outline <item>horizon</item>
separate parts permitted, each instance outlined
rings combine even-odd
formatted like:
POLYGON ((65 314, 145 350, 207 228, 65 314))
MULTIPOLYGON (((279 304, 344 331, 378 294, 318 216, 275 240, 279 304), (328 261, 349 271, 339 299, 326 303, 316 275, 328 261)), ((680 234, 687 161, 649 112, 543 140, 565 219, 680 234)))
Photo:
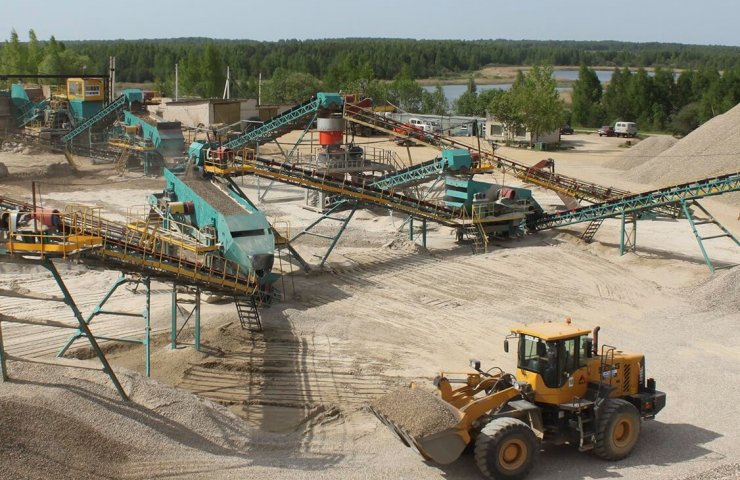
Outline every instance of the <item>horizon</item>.
MULTIPOLYGON (((240 38, 196 37, 189 36, 171 37, 112 38, 108 39, 94 38, 85 39, 61 38, 53 34, 55 41, 64 43, 73 42, 129 42, 148 41, 152 42, 178 40, 198 40, 220 42, 240 42, 275 43, 295 41, 300 42, 340 41, 345 40, 377 40, 400 41, 415 41, 422 42, 426 41, 443 42, 447 41, 454 42, 508 42, 593 43, 617 43, 641 45, 653 44, 710 47, 740 48, 740 45, 708 44, 650 41, 636 41, 609 39, 587 40, 564 39, 556 40, 549 40, 526 38, 521 39, 501 38, 478 38, 472 39, 450 38, 415 38, 393 37, 342 37, 320 38, 283 38, 275 40, 261 40, 250 38, 240 38)), ((28 32, 20 32, 15 30, 19 37, 20 43, 28 43, 28 32)), ((51 37, 43 38, 34 30, 37 35, 38 41, 42 43, 49 41, 51 37)), ((0 39, 3 42, 7 42, 11 36, 9 32, 8 38, 0 39)))
POLYGON ((0 23, 0 30, 9 38, 13 29, 24 42, 32 28, 40 40, 47 40, 53 35, 58 41, 122 41, 203 38, 215 40, 268 42, 357 39, 449 40, 568 41, 648 43, 740 47, 740 32, 735 23, 740 16, 740 2, 732 0, 707 0, 677 7, 673 0, 654 0, 647 2, 624 0, 612 12, 593 1, 573 0, 564 5, 537 0, 513 4, 457 6, 448 0, 428 0, 424 5, 377 0, 369 10, 366 6, 333 0, 323 0, 319 5, 296 0, 288 0, 255 6, 236 0, 221 0, 220 9, 208 12, 208 21, 200 21, 196 2, 165 0, 154 2, 131 0, 121 9, 90 8, 90 3, 77 0, 48 4, 30 14, 27 1, 7 0, 0 23), (66 21, 84 7, 85 17, 78 22, 66 21))

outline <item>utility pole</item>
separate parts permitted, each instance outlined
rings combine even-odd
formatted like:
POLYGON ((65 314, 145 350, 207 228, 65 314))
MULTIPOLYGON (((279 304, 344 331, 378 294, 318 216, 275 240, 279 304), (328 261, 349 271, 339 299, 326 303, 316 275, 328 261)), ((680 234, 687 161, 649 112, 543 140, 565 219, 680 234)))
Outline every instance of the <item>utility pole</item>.
POLYGON ((179 97, 179 76, 178 65, 176 62, 175 67, 175 101, 178 101, 179 97))
POLYGON ((115 57, 111 56, 109 58, 109 83, 108 102, 112 102, 115 97, 115 81, 116 61, 115 57))
POLYGON ((225 87, 224 88, 223 99, 230 99, 230 68, 231 67, 227 66, 226 79, 225 87))

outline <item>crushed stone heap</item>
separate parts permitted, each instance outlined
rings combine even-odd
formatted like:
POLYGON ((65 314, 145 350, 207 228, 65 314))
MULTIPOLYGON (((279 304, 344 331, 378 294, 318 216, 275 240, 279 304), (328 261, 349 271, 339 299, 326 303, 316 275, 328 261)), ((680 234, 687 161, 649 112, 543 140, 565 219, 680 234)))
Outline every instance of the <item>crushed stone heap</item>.
POLYGON ((459 422, 458 416, 454 408, 432 393, 418 389, 405 388, 390 393, 376 400, 371 405, 375 410, 384 415, 390 420, 401 427, 414 437, 422 437, 440 432, 453 427, 459 422))
POLYGON ((639 166, 651 160, 655 157, 676 144, 678 140, 670 136, 664 135, 658 136, 651 136, 641 141, 634 146, 626 150, 613 159, 605 163, 604 166, 615 169, 624 170, 630 170, 639 166))

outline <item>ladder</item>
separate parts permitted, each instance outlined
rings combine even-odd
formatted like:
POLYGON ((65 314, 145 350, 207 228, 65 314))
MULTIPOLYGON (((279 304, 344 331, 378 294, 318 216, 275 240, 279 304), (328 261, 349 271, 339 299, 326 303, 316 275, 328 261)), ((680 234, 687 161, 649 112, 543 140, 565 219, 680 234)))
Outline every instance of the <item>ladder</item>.
POLYGON ((604 221, 604 218, 599 218, 591 221, 588 225, 586 229, 583 233, 580 238, 586 243, 590 243, 598 230, 604 221))
POLYGON ((122 149, 118 157, 115 162, 115 169, 118 174, 122 175, 125 171, 130 152, 130 146, 126 145, 122 149))
POLYGON ((48 105, 48 100, 43 100, 38 103, 30 102, 25 106, 18 119, 17 122, 19 128, 27 125, 39 117, 44 111, 48 105))
POLYGON ((254 296, 234 296, 235 305, 240 322, 243 329, 253 331, 262 332, 262 323, 254 296))
POLYGON ((481 234, 480 230, 477 225, 472 224, 466 226, 464 231, 465 235, 471 242, 471 248, 474 254, 482 253, 484 252, 485 244, 486 243, 484 238, 481 234))
POLYGON ((616 347, 604 344, 602 347, 600 357, 599 378, 598 389, 596 393, 594 402, 597 409, 600 407, 604 400, 608 397, 610 392, 613 388, 614 379, 617 373, 614 358, 616 347))

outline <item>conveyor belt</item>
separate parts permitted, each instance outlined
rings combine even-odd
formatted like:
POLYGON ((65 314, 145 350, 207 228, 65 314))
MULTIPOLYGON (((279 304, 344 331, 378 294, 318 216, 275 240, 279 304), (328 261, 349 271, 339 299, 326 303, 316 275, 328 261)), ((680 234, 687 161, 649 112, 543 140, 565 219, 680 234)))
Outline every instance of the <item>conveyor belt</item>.
MULTIPOLYGON (((571 177, 546 171, 534 169, 511 159, 485 151, 480 151, 481 158, 487 161, 493 168, 516 177, 524 181, 580 199, 595 203, 603 202, 612 198, 631 195, 631 192, 584 181, 571 177)), ((409 127, 401 122, 378 115, 371 110, 365 109, 355 106, 348 106, 343 113, 346 120, 386 132, 391 135, 412 140, 439 149, 456 148, 471 149, 470 145, 439 134, 409 131, 409 127), (405 130, 409 133, 406 135, 399 133, 405 130)), ((675 217, 680 215, 679 209, 672 205, 662 205, 656 208, 663 214, 675 217)))
POLYGON ((250 174, 302 187, 340 195, 352 199, 402 212, 417 218, 427 220, 451 227, 460 227, 463 223, 461 211, 444 206, 407 196, 390 190, 384 190, 375 186, 371 183, 362 183, 345 179, 340 179, 320 173, 314 170, 281 163, 265 158, 259 158, 255 161, 249 161, 223 169, 213 166, 205 165, 206 170, 219 175, 231 175, 250 174))
MULTIPOLYGON (((250 272, 245 272, 237 264, 220 258, 207 264, 195 259, 165 253, 159 244, 166 243, 167 238, 114 222, 98 218, 79 216, 70 221, 70 217, 62 217, 64 225, 59 229, 66 232, 101 238, 102 242, 94 248, 81 249, 77 255, 82 263, 116 269, 132 273, 139 273, 164 280, 176 280, 180 283, 200 286, 206 290, 229 295, 252 295, 258 290, 257 278, 250 272)), ((30 212, 34 209, 31 204, 0 196, 0 206, 30 212)), ((26 251, 24 254, 34 253, 26 251)))
POLYGON ((540 230, 552 228, 604 218, 668 206, 674 207, 682 201, 696 200, 702 198, 740 190, 740 172, 709 178, 638 194, 634 194, 592 205, 568 211, 545 215, 531 221, 530 228, 540 230))

